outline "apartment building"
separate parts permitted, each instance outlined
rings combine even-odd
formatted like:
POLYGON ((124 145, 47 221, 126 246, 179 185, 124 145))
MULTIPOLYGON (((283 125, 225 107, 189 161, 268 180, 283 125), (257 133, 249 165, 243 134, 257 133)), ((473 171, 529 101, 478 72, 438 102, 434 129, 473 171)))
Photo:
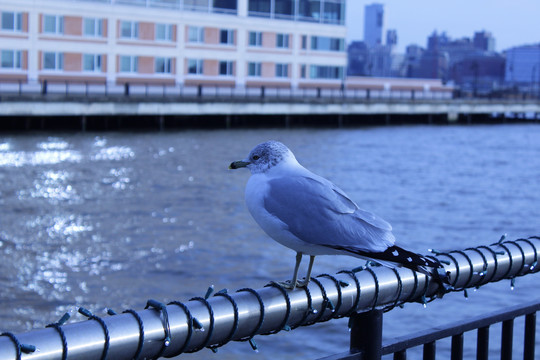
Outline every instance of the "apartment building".
POLYGON ((308 87, 340 86, 344 78, 347 59, 345 48, 345 0, 46 0, 3 0, 0 4, 0 81, 34 82, 39 81, 61 81, 99 83, 136 83, 178 85, 208 84, 237 86, 308 87))

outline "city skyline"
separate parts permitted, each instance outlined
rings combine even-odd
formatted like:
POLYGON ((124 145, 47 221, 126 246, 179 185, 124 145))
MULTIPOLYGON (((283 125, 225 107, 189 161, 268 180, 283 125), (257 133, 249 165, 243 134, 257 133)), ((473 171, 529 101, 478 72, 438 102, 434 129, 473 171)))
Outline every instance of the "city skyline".
POLYGON ((437 2, 426 0, 412 0, 405 2, 397 0, 374 1, 366 0, 348 0, 347 5, 347 43, 363 40, 364 6, 374 3, 380 3, 384 5, 384 32, 389 29, 397 30, 398 42, 397 46, 398 52, 404 52, 408 45, 414 44, 426 47, 427 39, 434 31, 447 33, 450 38, 472 37, 474 32, 483 30, 491 32, 496 40, 495 50, 499 52, 516 46, 540 42, 540 26, 536 17, 540 12, 540 2, 533 0, 522 0, 515 2, 509 2, 505 0, 475 1, 456 0, 452 2, 437 2))

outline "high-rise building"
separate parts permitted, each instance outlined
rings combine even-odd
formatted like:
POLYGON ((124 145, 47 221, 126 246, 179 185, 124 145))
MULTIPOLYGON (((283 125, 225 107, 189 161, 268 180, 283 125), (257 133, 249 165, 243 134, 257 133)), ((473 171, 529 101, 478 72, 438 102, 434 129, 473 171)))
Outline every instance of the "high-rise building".
POLYGON ((366 44, 362 41, 353 41, 348 47, 348 68, 347 75, 354 76, 363 76, 370 75, 370 71, 369 67, 370 61, 370 52, 366 44))
POLYGON ((475 48, 485 51, 494 52, 495 50, 495 39, 492 34, 491 32, 483 31, 479 31, 481 32, 476 32, 474 33, 473 44, 475 48))
POLYGON ((384 13, 383 4, 373 3, 375 4, 365 5, 364 22, 364 41, 368 47, 373 47, 383 44, 383 39, 384 13))
POLYGON ((386 45, 390 47, 394 47, 397 45, 398 41, 397 31, 395 29, 391 29, 387 31, 386 36, 386 45))
POLYGON ((0 81, 18 81, 23 82, 47 81, 125 84, 132 83, 174 85, 192 85, 205 84, 235 86, 282 86, 291 88, 340 84, 343 78, 347 62, 345 47, 345 0, 110 0, 1 0, 0 5, 0 81))

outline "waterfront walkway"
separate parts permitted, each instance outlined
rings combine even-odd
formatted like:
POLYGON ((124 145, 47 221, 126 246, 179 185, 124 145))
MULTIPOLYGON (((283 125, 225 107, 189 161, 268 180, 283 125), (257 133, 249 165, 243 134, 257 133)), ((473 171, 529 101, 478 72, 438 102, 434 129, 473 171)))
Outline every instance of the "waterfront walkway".
POLYGON ((299 125, 348 126, 406 123, 462 123, 528 121, 537 121, 540 117, 540 100, 532 98, 456 98, 447 93, 412 91, 386 91, 323 89, 273 89, 263 88, 243 89, 211 87, 173 88, 141 86, 124 86, 104 92, 87 85, 69 86, 51 88, 47 91, 15 91, 0 93, 0 129, 72 128, 77 129, 111 129, 135 127, 156 127, 161 129, 175 127, 291 126, 299 125))

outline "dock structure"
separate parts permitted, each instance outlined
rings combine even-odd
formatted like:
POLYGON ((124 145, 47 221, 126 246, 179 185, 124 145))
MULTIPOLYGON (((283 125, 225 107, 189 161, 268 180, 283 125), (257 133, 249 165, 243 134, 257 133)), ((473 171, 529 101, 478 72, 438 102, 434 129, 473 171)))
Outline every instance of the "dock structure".
POLYGON ((537 261, 540 255, 540 237, 533 237, 511 241, 503 239, 492 245, 440 253, 435 252, 433 258, 442 264, 444 273, 448 274, 450 286, 446 287, 425 275, 416 273, 408 269, 366 266, 349 271, 341 271, 334 275, 325 274, 315 277, 306 289, 287 290, 274 281, 259 290, 246 288, 231 292, 224 290, 214 293, 210 290, 204 297, 197 297, 183 303, 176 301, 166 304, 150 299, 144 310, 127 310, 120 314, 110 312, 110 316, 100 317, 81 307, 78 311, 90 320, 64 324, 66 318, 45 328, 19 334, 3 333, 0 337, 0 360, 31 359, 49 360, 58 359, 134 359, 168 357, 209 348, 214 351, 231 341, 247 341, 256 349, 254 336, 267 335, 342 317, 350 317, 351 347, 347 353, 335 355, 329 359, 380 359, 382 354, 395 353, 394 358, 405 358, 407 348, 424 344, 424 354, 433 354, 426 359, 435 359, 435 340, 452 336, 452 354, 463 355, 463 332, 479 328, 479 351, 487 360, 487 349, 489 345, 489 324, 503 322, 503 335, 501 352, 511 356, 513 320, 516 316, 526 315, 525 345, 524 349, 525 359, 535 359, 535 315, 540 306, 540 301, 461 324, 429 332, 390 344, 382 344, 382 313, 406 302, 444 301, 439 299, 445 293, 452 291, 464 291, 498 281, 532 274, 540 271, 537 261))
POLYGON ((398 88, 377 89, 346 87, 342 89, 308 89, 252 88, 225 88, 218 86, 177 87, 163 88, 150 85, 132 85, 126 93, 125 88, 112 85, 108 88, 87 84, 66 84, 47 85, 46 94, 42 90, 44 85, 37 89, 24 88, 20 94, 16 87, 0 95, 0 129, 17 130, 55 129, 94 130, 144 128, 163 130, 177 128, 205 128, 325 126, 334 127, 420 123, 429 124, 527 122, 537 122, 540 118, 540 100, 533 98, 455 98, 447 89, 439 91, 431 87, 429 91, 398 88))

